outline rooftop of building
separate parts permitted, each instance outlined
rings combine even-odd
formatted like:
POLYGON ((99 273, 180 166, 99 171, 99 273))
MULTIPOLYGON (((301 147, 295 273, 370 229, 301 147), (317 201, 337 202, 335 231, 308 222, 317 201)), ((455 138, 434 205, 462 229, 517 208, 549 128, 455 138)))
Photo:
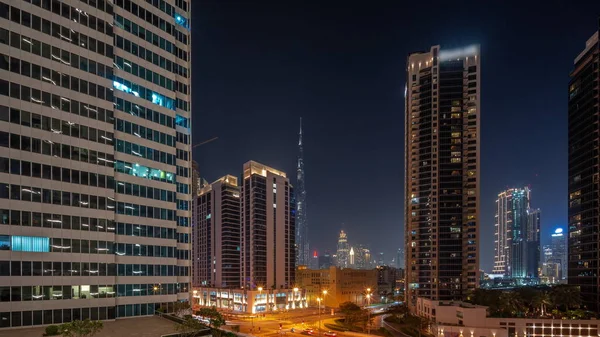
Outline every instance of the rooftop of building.
POLYGON ((244 164, 244 179, 248 178, 250 175, 255 174, 265 177, 267 176, 267 172, 276 175, 286 178, 286 173, 275 169, 260 163, 254 161, 250 161, 244 164))
POLYGON ((215 184, 220 182, 234 187, 238 187, 238 178, 232 175, 226 175, 222 177, 209 184, 204 184, 200 189, 198 193, 200 195, 206 194, 212 190, 212 186, 215 184))
POLYGON ((433 300, 423 299, 424 301, 428 301, 438 305, 439 306, 450 306, 464 308, 487 308, 487 306, 478 305, 466 302, 460 301, 437 301, 433 300))
MULTIPOLYGON (((145 317, 122 319, 111 321, 107 321, 103 322, 103 329, 94 337, 132 336, 139 337, 156 337, 176 332, 176 323, 157 316, 145 317)), ((33 327, 35 328, 9 329, 0 330, 0 337, 11 337, 15 336, 24 337, 41 337, 45 331, 45 327, 33 327)))

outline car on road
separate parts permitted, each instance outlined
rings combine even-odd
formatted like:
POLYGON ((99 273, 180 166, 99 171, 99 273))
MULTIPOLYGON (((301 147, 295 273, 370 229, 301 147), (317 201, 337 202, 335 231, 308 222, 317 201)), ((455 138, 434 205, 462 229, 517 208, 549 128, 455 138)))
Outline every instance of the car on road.
POLYGON ((323 335, 327 337, 335 337, 337 336, 336 332, 328 331, 329 332, 325 332, 323 335))
POLYGON ((314 330, 310 328, 306 329, 303 332, 303 333, 308 335, 312 335, 314 334, 314 330))

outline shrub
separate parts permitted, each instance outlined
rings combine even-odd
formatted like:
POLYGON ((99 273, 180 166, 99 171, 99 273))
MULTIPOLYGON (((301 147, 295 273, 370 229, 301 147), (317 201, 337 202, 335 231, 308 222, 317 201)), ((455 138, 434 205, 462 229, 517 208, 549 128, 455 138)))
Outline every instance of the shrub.
POLYGON ((50 325, 45 328, 45 336, 54 336, 59 334, 59 327, 56 325, 50 325))
POLYGON ((330 330, 344 332, 349 331, 348 329, 342 326, 334 324, 326 323, 323 325, 330 330))

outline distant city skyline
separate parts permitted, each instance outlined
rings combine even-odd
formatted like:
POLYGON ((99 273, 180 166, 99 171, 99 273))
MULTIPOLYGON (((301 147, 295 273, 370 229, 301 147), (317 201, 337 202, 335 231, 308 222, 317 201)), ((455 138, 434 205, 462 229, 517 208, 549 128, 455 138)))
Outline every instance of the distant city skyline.
MULTIPOLYGON (((298 119, 303 118, 305 136, 304 143, 310 225, 309 237, 312 249, 334 251, 331 243, 342 228, 371 247, 376 246, 390 258, 403 244, 403 167, 403 114, 405 61, 408 53, 434 43, 450 48, 479 42, 482 49, 483 99, 481 173, 481 241, 493 241, 494 200, 499 191, 509 186, 530 186, 536 193, 535 205, 543 210, 541 244, 549 244, 551 228, 567 225, 567 117, 566 113, 568 73, 573 69, 574 56, 581 52, 583 44, 596 29, 600 2, 589 2, 584 6, 572 6, 564 3, 545 7, 531 2, 520 2, 518 12, 510 1, 481 6, 478 1, 469 0, 459 6, 445 5, 431 9, 420 3, 387 2, 371 7, 349 2, 343 9, 306 2, 268 4, 260 3, 193 2, 194 44, 212 46, 193 54, 194 70, 203 76, 193 76, 194 104, 194 141, 219 136, 218 141, 193 149, 202 177, 212 182, 225 173, 239 171, 239 163, 255 159, 291 173, 296 172, 298 119), (428 11, 425 17, 408 16, 398 21, 398 13, 417 12, 428 11), (506 88, 525 94, 506 100, 506 88), (448 20, 465 15, 464 8, 468 8, 470 20, 448 20), (532 56, 532 62, 521 62, 524 55, 532 56), (515 81, 526 73, 529 81, 515 81), (432 27, 426 30, 413 30, 415 26, 432 27), (521 137, 507 137, 507 130, 521 137), (507 15, 512 23, 506 26, 507 15)), ((489 271, 493 265, 493 251, 481 253, 481 268, 489 271)))

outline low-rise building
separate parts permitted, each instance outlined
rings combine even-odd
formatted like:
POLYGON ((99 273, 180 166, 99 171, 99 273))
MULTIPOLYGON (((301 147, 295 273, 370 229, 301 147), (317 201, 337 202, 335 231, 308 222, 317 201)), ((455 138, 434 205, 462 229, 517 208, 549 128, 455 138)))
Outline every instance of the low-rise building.
POLYGON ((307 306, 304 290, 298 288, 288 289, 261 289, 252 290, 240 289, 210 288, 204 287, 193 290, 193 306, 214 307, 235 312, 252 313, 265 313, 303 308, 307 306))
POLYGON ((322 305, 329 307, 339 307, 339 304, 345 302, 351 302, 361 305, 368 304, 367 294, 377 294, 377 270, 360 270, 356 269, 342 268, 332 266, 328 269, 322 269, 318 270, 303 268, 299 268, 296 273, 296 282, 297 286, 305 291, 307 304, 313 306, 318 306, 317 298, 322 298, 322 305))
POLYGON ((600 321, 594 319, 588 320, 569 320, 525 318, 508 318, 488 317, 488 307, 461 302, 435 301, 423 298, 417 298, 416 314, 428 320, 431 333, 435 336, 444 337, 479 337, 540 336, 587 337, 598 336, 598 328, 600 321))

